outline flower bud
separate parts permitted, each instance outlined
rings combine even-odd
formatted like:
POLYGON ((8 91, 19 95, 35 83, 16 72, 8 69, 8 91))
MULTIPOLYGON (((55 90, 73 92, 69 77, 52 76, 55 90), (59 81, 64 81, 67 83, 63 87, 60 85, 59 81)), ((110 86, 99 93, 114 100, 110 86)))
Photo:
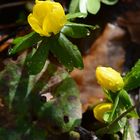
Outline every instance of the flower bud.
POLYGON ((99 84, 104 88, 108 90, 112 90, 110 91, 114 92, 118 91, 122 89, 124 85, 123 79, 120 74, 120 73, 109 67, 97 67, 96 72, 96 77, 99 84))
POLYGON ((33 8, 33 13, 29 14, 28 19, 28 21, 33 30, 38 33, 42 36, 51 36, 52 32, 53 34, 57 34, 59 32, 66 22, 66 16, 63 8, 60 3, 51 1, 40 1, 36 0, 36 3, 33 8))
POLYGON ((102 103, 98 104, 97 106, 95 106, 93 110, 94 116, 98 121, 103 122, 104 122, 103 117, 105 112, 110 111, 113 105, 112 103, 102 103))

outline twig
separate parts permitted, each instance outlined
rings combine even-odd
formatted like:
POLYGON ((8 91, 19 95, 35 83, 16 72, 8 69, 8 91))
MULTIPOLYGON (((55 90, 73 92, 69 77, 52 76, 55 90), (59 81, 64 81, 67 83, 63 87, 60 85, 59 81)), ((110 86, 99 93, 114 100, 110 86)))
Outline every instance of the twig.
POLYGON ((0 30, 5 30, 13 28, 18 28, 22 26, 23 26, 23 27, 28 25, 28 23, 26 22, 22 23, 16 23, 6 24, 0 25, 0 30))
POLYGON ((14 36, 15 36, 15 33, 12 33, 10 34, 6 37, 0 41, 0 45, 1 45, 14 36))
MULTIPOLYGON (((1 45, 11 38, 16 36, 17 32, 22 29, 16 29, 18 30, 14 31, 6 36, 5 38, 0 41, 0 45, 1 45)), ((17 28, 21 26, 25 27, 23 26, 25 26, 26 28, 27 24, 23 24, 21 25, 15 25, 16 28, 17 26, 17 28)), ((1 30, 1 26, 0 28, 1 30)))
POLYGON ((26 4, 28 2, 26 1, 22 1, 20 2, 14 2, 0 5, 0 10, 7 8, 14 7, 26 4))
POLYGON ((82 135, 81 136, 86 138, 86 140, 98 140, 98 139, 93 131, 89 131, 86 129, 80 126, 80 127, 75 128, 77 132, 78 132, 82 135))

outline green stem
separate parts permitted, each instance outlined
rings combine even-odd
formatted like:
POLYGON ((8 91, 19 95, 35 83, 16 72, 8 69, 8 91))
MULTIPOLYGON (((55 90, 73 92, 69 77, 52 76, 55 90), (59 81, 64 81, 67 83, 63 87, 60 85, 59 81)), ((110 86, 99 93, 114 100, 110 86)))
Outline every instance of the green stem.
POLYGON ((115 100, 112 111, 109 117, 109 124, 111 122, 114 114, 119 102, 119 94, 120 96, 119 92, 115 100))

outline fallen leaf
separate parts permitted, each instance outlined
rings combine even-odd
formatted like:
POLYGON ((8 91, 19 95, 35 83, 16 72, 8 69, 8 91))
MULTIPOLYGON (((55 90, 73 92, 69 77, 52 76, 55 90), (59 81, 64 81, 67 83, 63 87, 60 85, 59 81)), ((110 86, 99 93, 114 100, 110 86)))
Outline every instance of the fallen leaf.
POLYGON ((140 10, 136 11, 131 11, 127 12, 120 17, 118 17, 117 21, 119 25, 127 29, 131 37, 131 40, 136 43, 140 44, 140 27, 139 29, 140 25, 140 10))
POLYGON ((81 120, 82 116, 82 112, 80 100, 79 96, 79 92, 77 86, 75 82, 72 78, 66 78, 59 84, 53 93, 53 99, 45 103, 44 104, 41 109, 39 113, 39 115, 43 121, 43 123, 47 128, 47 130, 53 134, 58 134, 68 132, 76 127, 80 125, 81 120))

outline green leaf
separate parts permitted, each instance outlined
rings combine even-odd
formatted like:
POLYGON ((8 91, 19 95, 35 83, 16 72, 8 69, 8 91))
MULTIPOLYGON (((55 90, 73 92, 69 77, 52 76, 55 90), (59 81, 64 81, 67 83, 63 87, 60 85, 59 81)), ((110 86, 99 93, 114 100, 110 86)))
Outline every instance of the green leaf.
POLYGON ((109 117, 111 114, 112 110, 110 111, 105 112, 103 116, 103 120, 106 122, 109 122, 109 117))
POLYGON ((122 104, 123 104, 126 109, 127 109, 132 106, 133 106, 132 102, 130 97, 126 91, 127 90, 121 90, 119 94, 120 94, 120 100, 122 104))
POLYGON ((36 43, 42 39, 42 37, 40 35, 34 32, 32 32, 22 37, 16 38, 13 42, 13 44, 16 44, 13 48, 9 50, 9 54, 11 55, 24 50, 28 48, 34 46, 32 45, 38 44, 36 43))
POLYGON ((53 38, 50 43, 49 42, 51 52, 53 53, 64 66, 71 71, 71 69, 72 71, 74 67, 82 69, 83 67, 83 63, 81 54, 76 45, 72 44, 72 42, 70 42, 61 32, 60 35, 57 41, 57 39, 54 40, 53 38))
POLYGON ((54 134, 54 133, 57 134, 68 132, 76 127, 80 125, 80 123, 82 116, 82 110, 80 101, 79 92, 77 86, 75 82, 72 78, 66 78, 57 86, 53 93, 54 96, 52 100, 49 101, 42 106, 41 111, 38 115, 42 118, 44 118, 44 122, 46 125, 48 130, 54 134))
MULTIPOLYGON (((26 55, 22 56, 22 61, 20 57, 20 55, 17 61, 17 63, 11 61, 7 62, 7 64, 5 68, 1 73, 0 71, 0 93, 2 93, 4 95, 5 105, 10 107, 9 108, 9 109, 13 109, 13 107, 16 111, 16 112, 24 114, 27 108, 27 103, 25 98, 30 90, 31 90, 31 86, 29 86, 28 87, 29 81, 29 76, 27 72, 24 67, 24 63, 26 62, 27 58, 24 58, 26 57, 26 55), (2 82, 5 81, 7 82, 2 82), (21 109, 22 107, 22 111, 21 109)), ((31 83, 29 84, 31 85, 31 83)))
POLYGON ((33 126, 31 127, 30 127, 26 130, 28 130, 28 134, 27 132, 26 134, 28 138, 28 139, 33 140, 46 140, 46 134, 45 130, 39 128, 34 126, 33 126))
POLYGON ((3 140, 21 140, 21 135, 17 132, 15 131, 17 130, 10 129, 0 128, 0 139, 3 140))
POLYGON ((107 5, 113 5, 117 3, 119 1, 117 0, 101 0, 101 2, 107 5))
MULTIPOLYGON (((121 90, 119 94, 120 94, 120 103, 124 106, 126 110, 131 107, 133 106, 133 105, 132 101, 130 97, 126 91, 127 90, 121 90)), ((128 112, 128 116, 135 118, 139 118, 139 117, 136 111, 134 110, 135 111, 131 111, 129 114, 128 112)))
POLYGON ((78 25, 74 25, 68 26, 70 25, 65 25, 61 31, 62 33, 69 37, 76 38, 83 38, 90 35, 90 32, 88 28, 79 26, 78 25))
POLYGON ((11 110, 12 107, 12 105, 15 95, 18 85, 19 80, 20 82, 20 74, 21 76, 20 72, 21 68, 19 68, 19 65, 14 65, 16 64, 12 62, 8 62, 7 65, 6 65, 4 70, 0 72, 0 92, 3 96, 4 95, 6 96, 4 97, 7 105, 8 105, 11 110), (5 81, 7 82, 4 82, 5 81))
POLYGON ((128 118, 124 117, 121 119, 113 125, 112 126, 108 131, 107 133, 109 134, 113 134, 119 131, 123 128, 125 127, 127 119, 128 118))
POLYGON ((29 70, 29 74, 34 75, 39 73, 43 68, 47 59, 48 55, 49 47, 47 45, 47 40, 45 37, 44 41, 43 39, 36 51, 30 59, 28 60, 27 65, 29 70))
POLYGON ((79 8, 81 13, 86 13, 87 15, 87 0, 80 0, 79 4, 79 8))
POLYGON ((115 114, 116 109, 118 106, 119 100, 119 96, 121 95, 118 94, 115 99, 114 103, 113 104, 112 110, 108 120, 109 124, 113 119, 115 114))
POLYGON ((101 5, 100 0, 87 0, 87 8, 88 12, 92 14, 96 14, 99 10, 101 5))
POLYGON ((136 89, 134 88, 140 87, 140 59, 139 59, 133 68, 132 68, 130 72, 128 72, 124 78, 124 82, 125 86, 124 84, 124 89, 129 90, 136 89))
POLYGON ((116 125, 117 123, 118 125, 118 121, 120 126, 121 125, 122 128, 125 121, 126 120, 127 122, 127 118, 125 116, 130 112, 133 110, 134 110, 135 107, 133 106, 129 108, 127 110, 121 114, 119 113, 117 118, 116 118, 108 125, 100 129, 95 132, 97 136, 98 135, 103 136, 104 134, 112 132, 111 133, 113 132, 114 134, 114 129, 113 129, 116 125), (120 122, 120 120, 124 121, 120 123, 119 120, 120 122))
POLYGON ((70 20, 68 19, 80 18, 84 18, 88 15, 87 14, 79 12, 77 13, 75 13, 71 14, 71 13, 66 15, 67 19, 70 20))
MULTIPOLYGON (((125 117, 122 118, 118 121, 113 124, 107 132, 107 133, 112 134, 113 134, 119 131, 123 128, 124 128, 124 127, 126 123, 127 118, 125 117)), ((103 117, 106 122, 108 122, 110 116, 112 112, 113 111, 109 111, 105 113, 103 117)), ((119 117, 120 112, 115 111, 115 113, 113 117, 113 120, 117 118, 118 117, 119 117)), ((109 125, 111 125, 112 122, 111 121, 109 125)), ((118 111, 120 111, 119 109, 118 111)))
MULTIPOLYGON (((109 134, 113 134, 119 131, 123 128, 124 128, 124 127, 126 123, 127 119, 128 118, 124 117, 120 119, 114 123, 113 122, 113 126, 112 123, 113 121, 108 124, 109 125, 105 127, 107 128, 102 128, 104 129, 101 128, 104 134, 108 133, 109 134)), ((103 117, 103 118, 107 123, 109 119, 110 114, 111 116, 111 111, 109 111, 105 113, 103 117)), ((119 117, 119 113, 118 112, 114 115, 114 119, 117 119, 115 118, 119 117)))
POLYGON ((79 0, 71 0, 69 8, 69 13, 77 13, 75 12, 79 11, 79 0))

